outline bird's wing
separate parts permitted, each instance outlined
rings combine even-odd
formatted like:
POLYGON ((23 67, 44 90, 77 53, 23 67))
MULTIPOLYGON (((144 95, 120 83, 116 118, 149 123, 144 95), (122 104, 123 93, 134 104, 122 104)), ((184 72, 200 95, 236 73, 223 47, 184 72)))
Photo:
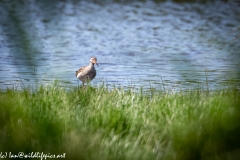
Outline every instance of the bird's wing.
POLYGON ((82 71, 85 67, 86 66, 79 68, 78 72, 77 70, 76 73, 76 78, 78 74, 78 73, 82 72, 82 71))

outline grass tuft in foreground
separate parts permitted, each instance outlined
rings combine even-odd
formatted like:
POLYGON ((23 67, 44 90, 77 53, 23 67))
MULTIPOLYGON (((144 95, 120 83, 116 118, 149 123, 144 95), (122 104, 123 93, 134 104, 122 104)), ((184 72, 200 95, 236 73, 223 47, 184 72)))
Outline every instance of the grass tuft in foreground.
POLYGON ((21 90, 9 89, 0 91, 0 152, 8 152, 17 153, 21 151, 27 154, 31 152, 41 152, 55 154, 59 154, 66 153, 66 159, 127 159, 131 160, 160 159, 167 160, 175 159, 179 160, 204 159, 235 159, 240 156, 240 92, 237 88, 231 88, 222 90, 206 92, 198 89, 186 92, 183 91, 175 94, 164 94, 160 92, 152 93, 138 93, 130 91, 125 91, 121 89, 114 89, 110 91, 104 87, 95 88, 87 87, 86 89, 75 87, 68 89, 64 89, 55 84, 47 86, 41 86, 34 90, 28 89, 21 90))

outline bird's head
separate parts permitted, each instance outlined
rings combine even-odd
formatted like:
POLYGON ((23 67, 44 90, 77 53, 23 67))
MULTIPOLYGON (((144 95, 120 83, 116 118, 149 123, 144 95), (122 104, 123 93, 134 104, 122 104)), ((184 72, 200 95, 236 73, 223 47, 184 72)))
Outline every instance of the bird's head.
POLYGON ((90 60, 90 62, 97 65, 98 67, 97 58, 96 57, 92 57, 90 60))

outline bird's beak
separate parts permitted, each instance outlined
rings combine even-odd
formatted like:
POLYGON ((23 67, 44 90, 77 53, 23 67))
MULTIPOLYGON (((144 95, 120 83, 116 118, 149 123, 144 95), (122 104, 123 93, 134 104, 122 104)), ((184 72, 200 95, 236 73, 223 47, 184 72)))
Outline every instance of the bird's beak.
POLYGON ((99 66, 97 62, 94 63, 98 66, 99 66))

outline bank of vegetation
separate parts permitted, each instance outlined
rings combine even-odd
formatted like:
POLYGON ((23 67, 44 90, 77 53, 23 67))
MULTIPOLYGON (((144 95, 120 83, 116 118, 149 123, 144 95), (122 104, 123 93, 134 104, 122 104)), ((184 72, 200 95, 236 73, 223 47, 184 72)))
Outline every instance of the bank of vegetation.
POLYGON ((169 160, 174 159, 181 160, 204 159, 235 159, 240 156, 240 92, 238 86, 214 91, 206 91, 202 89, 194 89, 190 91, 180 91, 176 93, 160 92, 156 91, 144 93, 143 91, 135 92, 130 90, 116 89, 108 89, 104 86, 95 88, 89 86, 84 89, 79 87, 71 87, 67 89, 62 88, 57 83, 46 86, 42 85, 34 88, 28 87, 21 90, 13 89, 0 90, 0 152, 14 153, 23 152, 26 154, 32 152, 39 152, 55 154, 59 154, 66 153, 66 159, 80 159, 93 160, 97 159, 112 160, 135 160, 158 159, 169 160))

